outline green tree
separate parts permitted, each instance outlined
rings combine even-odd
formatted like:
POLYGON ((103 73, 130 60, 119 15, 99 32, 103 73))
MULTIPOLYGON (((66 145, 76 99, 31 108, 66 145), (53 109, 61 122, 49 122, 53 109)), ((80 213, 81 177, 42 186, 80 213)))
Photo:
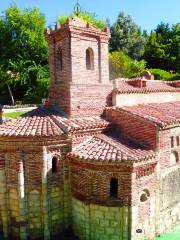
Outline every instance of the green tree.
POLYGON ((180 24, 176 24, 171 26, 170 28, 169 24, 162 23, 158 25, 156 29, 150 33, 146 47, 144 57, 145 58, 147 62, 149 67, 154 68, 159 68, 170 71, 179 72, 180 72, 180 24))
POLYGON ((142 71, 146 69, 146 63, 144 60, 138 61, 131 58, 120 51, 115 51, 117 52, 111 52, 109 55, 110 73, 110 78, 113 79, 120 78, 118 77, 130 78, 139 76, 142 71))
POLYGON ((33 101, 36 96, 36 101, 40 101, 40 98, 46 97, 49 78, 48 74, 47 61, 47 45, 44 34, 45 22, 45 16, 40 13, 38 8, 30 9, 26 9, 22 12, 16 5, 12 5, 7 8, 0 19, 0 72, 2 73, 0 76, 0 86, 1 88, 7 84, 9 84, 13 90, 18 90, 15 95, 17 95, 19 100, 23 99, 24 100, 28 99, 29 101, 33 101), (39 93, 36 91, 30 91, 31 88, 35 89, 43 86, 43 90, 39 93), (30 93, 31 97, 28 97, 30 93))
POLYGON ((120 13, 117 20, 113 25, 111 28, 111 30, 110 51, 121 51, 133 58, 136 59, 140 59, 143 55, 145 50, 146 38, 141 32, 141 29, 135 23, 132 19, 131 16, 125 16, 123 12, 120 12, 120 13))

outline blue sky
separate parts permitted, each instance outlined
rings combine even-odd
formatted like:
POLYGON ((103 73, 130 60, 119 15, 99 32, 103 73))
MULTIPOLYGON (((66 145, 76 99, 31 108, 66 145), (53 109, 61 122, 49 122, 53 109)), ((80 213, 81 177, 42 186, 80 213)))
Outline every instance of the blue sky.
MULTIPOLYGON (((180 0, 79 0, 82 7, 89 11, 96 12, 98 16, 99 16, 105 19, 109 17, 111 25, 115 21, 119 12, 123 10, 126 15, 131 15, 134 20, 141 28, 149 31, 155 28, 161 21, 165 22, 169 22, 170 24, 180 22, 180 0)), ((36 6, 40 8, 41 12, 45 13, 47 21, 47 24, 54 22, 57 18, 57 16, 66 13, 70 13, 74 6, 77 0, 15 0, 18 6, 22 9, 26 7, 34 7, 36 6)), ((0 12, 7 8, 12 1, 13 0, 0 0, 0 12)))

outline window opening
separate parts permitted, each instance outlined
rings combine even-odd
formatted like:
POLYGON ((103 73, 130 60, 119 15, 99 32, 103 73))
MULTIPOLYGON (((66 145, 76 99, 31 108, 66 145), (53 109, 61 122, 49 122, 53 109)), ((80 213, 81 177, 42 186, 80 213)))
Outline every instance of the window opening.
POLYGON ((52 173, 56 173, 57 171, 57 164, 58 162, 57 157, 53 157, 52 160, 52 173))
POLYGON ((172 135, 171 140, 171 148, 175 147, 174 146, 174 137, 172 135))
POLYGON ((57 69, 61 71, 63 70, 63 60, 62 53, 62 49, 59 49, 57 52, 57 69))
POLYGON ((89 48, 86 50, 86 69, 89 70, 93 70, 94 68, 94 57, 93 50, 89 48))
POLYGON ((178 147, 179 145, 179 136, 176 137, 176 143, 178 147))
POLYGON ((110 197, 113 198, 117 198, 118 196, 118 179, 114 178, 112 178, 110 182, 110 197))

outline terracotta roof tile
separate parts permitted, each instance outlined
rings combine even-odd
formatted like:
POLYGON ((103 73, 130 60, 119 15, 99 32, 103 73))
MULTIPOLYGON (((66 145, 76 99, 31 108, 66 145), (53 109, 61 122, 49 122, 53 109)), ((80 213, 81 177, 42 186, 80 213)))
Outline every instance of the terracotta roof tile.
POLYGON ((105 129, 109 124, 109 122, 100 117, 89 117, 69 119, 61 113, 53 108, 49 107, 50 108, 44 107, 40 107, 30 112, 29 112, 22 117, 12 120, 5 121, 0 127, 0 136, 53 136, 60 135, 64 133, 71 133, 80 131, 80 132, 92 130, 98 130, 105 129))
POLYGON ((134 80, 128 79, 130 80, 115 79, 114 82, 115 87, 113 91, 117 93, 144 93, 163 92, 180 92, 180 81, 167 81, 151 80, 133 79, 134 80), (141 87, 136 86, 135 82, 137 82, 140 81, 145 82, 145 85, 144 88, 142 83, 142 87, 140 83, 140 85, 141 87), (134 81, 134 85, 133 83, 134 81))
POLYGON ((81 159, 87 160, 103 161, 107 162, 128 161, 126 160, 135 161, 144 160, 146 159, 155 157, 155 153, 151 150, 147 150, 145 149, 141 146, 124 139, 117 138, 109 135, 109 136, 102 134, 98 135, 91 138, 90 138, 80 145, 75 148, 72 152, 67 155, 70 157, 77 157, 81 159))
POLYGON ((97 116, 87 117, 77 118, 73 118, 69 119, 64 117, 58 116, 53 115, 52 118, 53 116, 54 121, 58 122, 63 130, 66 132, 71 132, 71 133, 75 132, 91 130, 99 129, 103 129, 107 127, 110 123, 106 120, 102 118, 97 116))
POLYGON ((131 114, 131 115, 140 117, 153 123, 161 127, 165 127, 169 125, 180 124, 180 102, 170 102, 166 103, 156 103, 140 105, 127 106, 119 108, 117 107, 113 107, 113 109, 115 109, 118 111, 125 111, 131 114))
POLYGON ((42 118, 32 117, 27 117, 25 118, 20 118, 13 121, 8 121, 0 127, 0 136, 52 136, 61 135, 63 132, 57 125, 53 123, 53 122, 49 117, 45 118, 41 117, 42 118))

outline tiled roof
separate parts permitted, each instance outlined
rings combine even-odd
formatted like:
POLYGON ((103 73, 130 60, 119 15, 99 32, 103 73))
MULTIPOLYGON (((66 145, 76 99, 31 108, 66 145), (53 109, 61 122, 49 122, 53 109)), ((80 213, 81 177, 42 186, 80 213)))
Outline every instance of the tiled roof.
POLYGON ((32 136, 53 136, 62 135, 63 133, 62 129, 53 121, 49 115, 48 111, 44 111, 46 110, 39 108, 35 110, 34 110, 23 117, 20 117, 16 119, 12 120, 5 121, 1 126, 0 124, 0 136, 32 136))
POLYGON ((132 79, 127 80, 121 79, 117 79, 113 81, 115 86, 114 91, 116 93, 145 93, 164 92, 180 92, 180 81, 168 81, 150 80, 136 79, 130 80, 132 79), (141 83, 139 82, 139 86, 136 86, 135 82, 137 82, 137 81, 141 81, 145 83, 145 86, 141 85, 141 83), (133 83, 134 82, 134 85, 133 83))
POLYGON ((60 125, 62 129, 66 132, 72 132, 70 133, 90 130, 103 129, 109 126, 109 122, 102 118, 97 116, 88 117, 76 118, 72 118, 70 119, 56 115, 51 116, 53 117, 54 121, 57 121, 60 125))
POLYGON ((163 128, 167 126, 176 124, 180 124, 180 102, 170 102, 166 103, 160 103, 139 105, 120 107, 122 108, 114 107, 116 108, 112 107, 118 111, 125 111, 131 114, 132 115, 140 117, 153 123, 163 128))
POLYGON ((5 121, 0 127, 0 136, 53 136, 62 135, 63 133, 67 133, 80 132, 92 130, 101 130, 106 128, 109 124, 109 122, 100 117, 89 117, 69 119, 64 116, 58 111, 53 108, 40 107, 30 112, 29 112, 22 117, 12 120, 5 121))
POLYGON ((90 138, 82 144, 76 147, 72 152, 67 155, 70 157, 77 157, 84 160, 104 161, 109 162, 126 161, 130 160, 131 161, 137 161, 155 157, 155 153, 151 150, 147 150, 145 149, 141 146, 124 139, 120 139, 110 136, 102 134, 100 134, 100 135, 90 138))

